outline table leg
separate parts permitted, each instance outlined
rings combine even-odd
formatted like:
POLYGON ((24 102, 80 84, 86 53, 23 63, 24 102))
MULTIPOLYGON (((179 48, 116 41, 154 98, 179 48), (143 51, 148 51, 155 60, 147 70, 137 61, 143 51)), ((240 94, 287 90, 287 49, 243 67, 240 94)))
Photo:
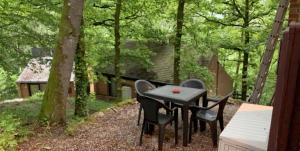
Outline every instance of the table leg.
POLYGON ((144 130, 145 134, 152 135, 154 131, 154 125, 153 125, 149 123, 147 123, 144 130))
MULTIPOLYGON (((206 92, 203 96, 203 100, 202 105, 203 107, 207 107, 208 105, 207 97, 207 93, 206 92)), ((202 121, 200 121, 200 129, 201 133, 203 131, 205 131, 206 127, 206 123, 202 121)))
POLYGON ((188 123, 188 108, 185 104, 183 107, 182 113, 183 111, 183 146, 187 146, 188 140, 188 126, 189 128, 188 123))
MULTIPOLYGON (((197 132, 198 128, 198 121, 200 121, 196 119, 193 121, 194 127, 194 132, 197 132)), ((200 98, 202 97, 200 97, 196 99, 195 98, 196 106, 199 106, 200 102, 200 98)))

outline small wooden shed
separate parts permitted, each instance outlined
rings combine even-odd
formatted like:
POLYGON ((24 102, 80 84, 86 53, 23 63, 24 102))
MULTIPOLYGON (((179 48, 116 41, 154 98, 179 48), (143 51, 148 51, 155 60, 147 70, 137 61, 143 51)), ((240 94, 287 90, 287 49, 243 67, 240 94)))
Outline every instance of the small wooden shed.
MULTIPOLYGON (((50 71, 52 57, 40 57, 42 58, 37 58, 31 59, 27 65, 19 76, 16 82, 17 84, 18 91, 19 95, 19 97, 24 98, 31 96, 36 93, 45 90, 49 75, 50 71)), ((69 96, 75 96, 74 78, 74 74, 72 73, 70 81, 69 94, 69 96)))

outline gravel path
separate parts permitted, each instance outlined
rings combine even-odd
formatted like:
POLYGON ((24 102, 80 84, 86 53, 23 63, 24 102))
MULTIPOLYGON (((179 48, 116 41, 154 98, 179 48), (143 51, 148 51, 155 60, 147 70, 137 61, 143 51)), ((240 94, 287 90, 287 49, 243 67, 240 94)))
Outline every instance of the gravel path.
MULTIPOLYGON (((36 151, 45 150, 62 151, 60 150, 75 151, 140 151, 144 150, 149 151, 157 150, 158 142, 157 128, 156 127, 154 135, 144 135, 143 140, 143 146, 138 146, 141 126, 137 126, 137 113, 139 105, 137 104, 133 104, 117 108, 108 110, 103 113, 101 112, 93 114, 92 117, 87 123, 81 125, 72 137, 65 134, 63 129, 59 129, 54 132, 45 132, 45 131, 38 133, 19 145, 16 150, 31 150, 36 151)), ((204 132, 198 132, 193 134, 193 142, 186 147, 182 147, 182 130, 181 123, 179 123, 179 144, 175 146, 174 143, 174 132, 173 127, 169 126, 166 127, 166 132, 164 142, 164 150, 184 151, 215 151, 218 149, 212 147, 212 143, 210 137, 210 132, 208 129, 204 132)), ((238 105, 234 105, 228 104, 225 109, 225 124, 226 124, 238 108, 238 105)))

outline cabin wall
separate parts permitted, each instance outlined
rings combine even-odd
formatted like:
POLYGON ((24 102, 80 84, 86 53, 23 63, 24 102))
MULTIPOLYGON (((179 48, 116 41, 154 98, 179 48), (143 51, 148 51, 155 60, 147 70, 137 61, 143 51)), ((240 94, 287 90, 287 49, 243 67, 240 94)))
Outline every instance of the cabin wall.
POLYGON ((96 96, 100 96, 98 95, 105 96, 109 96, 109 88, 108 84, 109 86, 108 82, 102 81, 97 81, 96 83, 95 81, 94 88, 96 96))
POLYGON ((213 56, 208 66, 207 66, 208 68, 212 73, 214 77, 213 78, 213 84, 212 89, 210 94, 213 95, 223 96, 227 94, 232 91, 233 91, 233 81, 231 77, 230 77, 222 66, 218 61, 218 57, 217 56, 213 56))
POLYGON ((29 89, 28 84, 20 83, 17 84, 19 96, 21 98, 26 98, 30 96, 29 91, 29 89))
MULTIPOLYGON (((46 83, 17 83, 17 87, 19 96, 21 98, 27 98, 33 95, 31 94, 35 92, 32 92, 33 88, 34 87, 35 87, 34 89, 38 89, 40 91, 44 91, 46 87, 46 83)), ((76 93, 75 90, 75 86, 74 82, 70 82, 70 85, 68 91, 69 97, 75 97, 76 93)))
MULTIPOLYGON (((95 93, 97 97, 98 95, 98 98, 110 96, 113 96, 113 88, 112 84, 109 83, 105 81, 100 80, 100 81, 95 82, 94 87, 95 93)), ((121 84, 123 85, 121 86, 126 86, 130 87, 132 91, 131 95, 132 97, 136 97, 135 88, 135 81, 133 80, 125 80, 123 79, 121 84)))
POLYGON ((224 68, 219 64, 218 63, 219 68, 218 73, 218 78, 217 95, 219 95, 224 96, 233 91, 233 82, 232 78, 228 75, 224 68))
POLYGON ((132 92, 131 90, 131 95, 134 99, 136 97, 135 86, 135 81, 133 80, 123 80, 122 82, 122 86, 126 86, 131 88, 132 92))

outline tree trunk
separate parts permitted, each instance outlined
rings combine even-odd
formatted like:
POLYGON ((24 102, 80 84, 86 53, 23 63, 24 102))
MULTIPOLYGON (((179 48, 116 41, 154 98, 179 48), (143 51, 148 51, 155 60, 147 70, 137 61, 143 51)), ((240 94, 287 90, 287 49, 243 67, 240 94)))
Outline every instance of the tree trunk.
POLYGON ((174 48, 174 71, 173 80, 174 84, 179 84, 180 82, 179 73, 180 75, 180 58, 181 52, 180 54, 181 44, 182 31, 184 19, 184 10, 185 0, 178 0, 177 18, 177 23, 176 34, 174 48))
POLYGON ((57 46, 54 53, 53 59, 47 86, 45 92, 42 105, 40 114, 39 116, 42 121, 47 121, 51 124, 65 124, 66 120, 66 105, 68 94, 68 90, 70 82, 71 73, 73 68, 73 63, 76 49, 80 33, 80 28, 83 10, 84 0, 64 0, 64 4, 61 19, 57 46))
POLYGON ((117 0, 116 6, 115 17, 115 29, 114 27, 115 35, 115 52, 114 65, 115 75, 116 91, 116 95, 117 99, 120 99, 121 97, 121 79, 120 62, 120 17, 122 2, 122 0, 117 0))
POLYGON ((84 117, 88 115, 87 103, 88 95, 87 89, 88 87, 89 81, 88 83, 87 64, 85 58, 85 50, 84 31, 84 23, 83 25, 84 20, 82 18, 82 23, 80 33, 80 37, 77 48, 76 52, 75 61, 75 79, 76 89, 75 108, 75 115, 80 117, 84 117))
POLYGON ((242 100, 246 101, 247 97, 248 85, 248 76, 249 54, 249 44, 250 40, 249 25, 250 18, 249 17, 249 0, 245 0, 245 12, 244 25, 243 27, 245 31, 243 32, 245 32, 244 37, 245 35, 244 43, 246 47, 246 50, 244 50, 243 59, 242 77, 242 100))
MULTIPOLYGON (((240 63, 241 57, 241 53, 239 50, 238 55, 238 59, 236 67, 235 78, 234 82, 235 80, 234 85, 234 92, 238 92, 237 87, 238 87, 238 83, 236 82, 239 80, 237 80, 239 76, 239 74, 241 62, 240 63)), ((238 98, 238 96, 236 93, 235 98, 238 98)))

